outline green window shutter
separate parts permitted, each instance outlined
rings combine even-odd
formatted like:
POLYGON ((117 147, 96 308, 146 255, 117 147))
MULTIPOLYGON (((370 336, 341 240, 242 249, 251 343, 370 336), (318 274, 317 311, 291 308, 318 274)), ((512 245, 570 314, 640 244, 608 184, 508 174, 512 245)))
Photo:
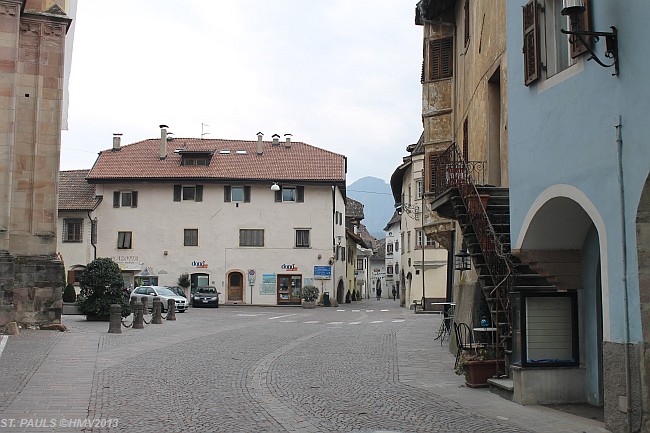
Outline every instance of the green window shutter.
POLYGON ((203 185, 196 185, 196 189, 195 200, 197 202, 202 202, 203 200, 203 185))
POLYGON ((174 185, 173 197, 173 201, 177 202, 181 202, 182 186, 180 185, 174 185))
POLYGON ((296 189, 297 196, 296 199, 297 202, 304 202, 304 186, 297 186, 296 189))
POLYGON ((538 13, 539 7, 536 0, 532 0, 523 7, 523 33, 524 39, 523 43, 524 65, 524 81, 526 86, 528 86, 536 81, 540 78, 541 60, 539 38, 539 32, 538 13))
POLYGON ((275 202, 282 202, 282 189, 275 191, 275 202))
POLYGON ((114 191, 113 196, 113 207, 115 208, 119 208, 120 206, 120 192, 118 191, 114 191))
POLYGON ((137 208, 138 198, 138 192, 136 191, 132 191, 132 208, 137 208))
POLYGON ((224 202, 231 202, 231 186, 227 185, 225 185, 224 188, 224 202))
POLYGON ((251 187, 249 186, 244 186, 244 202, 248 202, 247 203, 251 201, 251 187))

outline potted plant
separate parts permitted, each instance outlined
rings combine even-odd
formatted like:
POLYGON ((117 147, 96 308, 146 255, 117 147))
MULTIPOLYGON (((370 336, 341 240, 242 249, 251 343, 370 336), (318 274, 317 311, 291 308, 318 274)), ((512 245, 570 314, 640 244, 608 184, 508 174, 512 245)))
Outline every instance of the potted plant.
POLYGON ((303 308, 315 308, 316 304, 316 300, 318 299, 320 293, 318 288, 312 285, 307 285, 302 288, 301 294, 302 300, 302 304, 303 308))
POLYGON ((466 384, 469 388, 488 387, 488 379, 496 375, 498 365, 503 362, 495 359, 491 350, 484 346, 480 346, 474 351, 463 351, 459 357, 455 370, 456 374, 465 376, 466 384))
POLYGON ((75 289, 72 284, 67 284, 64 290, 62 295, 63 307, 62 314, 80 314, 75 302, 77 297, 75 289))
POLYGON ((182 288, 185 295, 185 298, 189 301, 191 297, 190 289, 191 283, 190 277, 188 273, 182 273, 179 277, 177 281, 178 286, 182 288))

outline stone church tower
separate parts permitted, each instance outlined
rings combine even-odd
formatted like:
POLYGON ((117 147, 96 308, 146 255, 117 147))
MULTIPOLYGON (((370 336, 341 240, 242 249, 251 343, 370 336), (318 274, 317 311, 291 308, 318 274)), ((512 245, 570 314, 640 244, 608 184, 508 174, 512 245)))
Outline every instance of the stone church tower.
POLYGON ((65 36, 71 21, 65 13, 65 0, 0 0, 0 328, 11 321, 26 324, 55 323, 61 319, 61 295, 64 275, 62 263, 56 259, 57 188, 59 167, 64 73, 65 36))

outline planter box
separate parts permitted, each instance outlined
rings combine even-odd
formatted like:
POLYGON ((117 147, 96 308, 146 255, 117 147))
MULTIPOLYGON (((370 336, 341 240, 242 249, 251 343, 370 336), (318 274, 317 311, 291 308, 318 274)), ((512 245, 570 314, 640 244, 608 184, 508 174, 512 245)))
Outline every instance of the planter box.
POLYGON ((497 369, 497 362, 499 362, 499 370, 503 371, 504 366, 503 361, 491 360, 484 360, 480 361, 468 361, 465 367, 465 371, 466 385, 471 388, 486 387, 488 386, 487 380, 496 375, 497 369))
POLYGON ((81 313, 75 303, 68 303, 64 302, 63 305, 62 310, 62 314, 67 315, 80 315, 81 313))
POLYGON ((316 306, 316 302, 314 301, 304 301, 303 299, 302 304, 303 308, 315 308, 316 306))

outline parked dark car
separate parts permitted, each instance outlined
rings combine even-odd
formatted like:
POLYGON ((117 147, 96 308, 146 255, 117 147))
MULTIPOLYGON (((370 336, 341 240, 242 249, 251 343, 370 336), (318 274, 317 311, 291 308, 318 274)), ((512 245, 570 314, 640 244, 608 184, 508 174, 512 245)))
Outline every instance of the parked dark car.
POLYGON ((219 306, 219 294, 220 294, 214 286, 207 286, 203 287, 198 287, 195 292, 192 296, 192 307, 211 306, 218 308, 219 306))
POLYGON ((178 295, 183 297, 186 298, 186 296, 182 287, 178 286, 169 286, 168 288, 174 292, 178 295))

